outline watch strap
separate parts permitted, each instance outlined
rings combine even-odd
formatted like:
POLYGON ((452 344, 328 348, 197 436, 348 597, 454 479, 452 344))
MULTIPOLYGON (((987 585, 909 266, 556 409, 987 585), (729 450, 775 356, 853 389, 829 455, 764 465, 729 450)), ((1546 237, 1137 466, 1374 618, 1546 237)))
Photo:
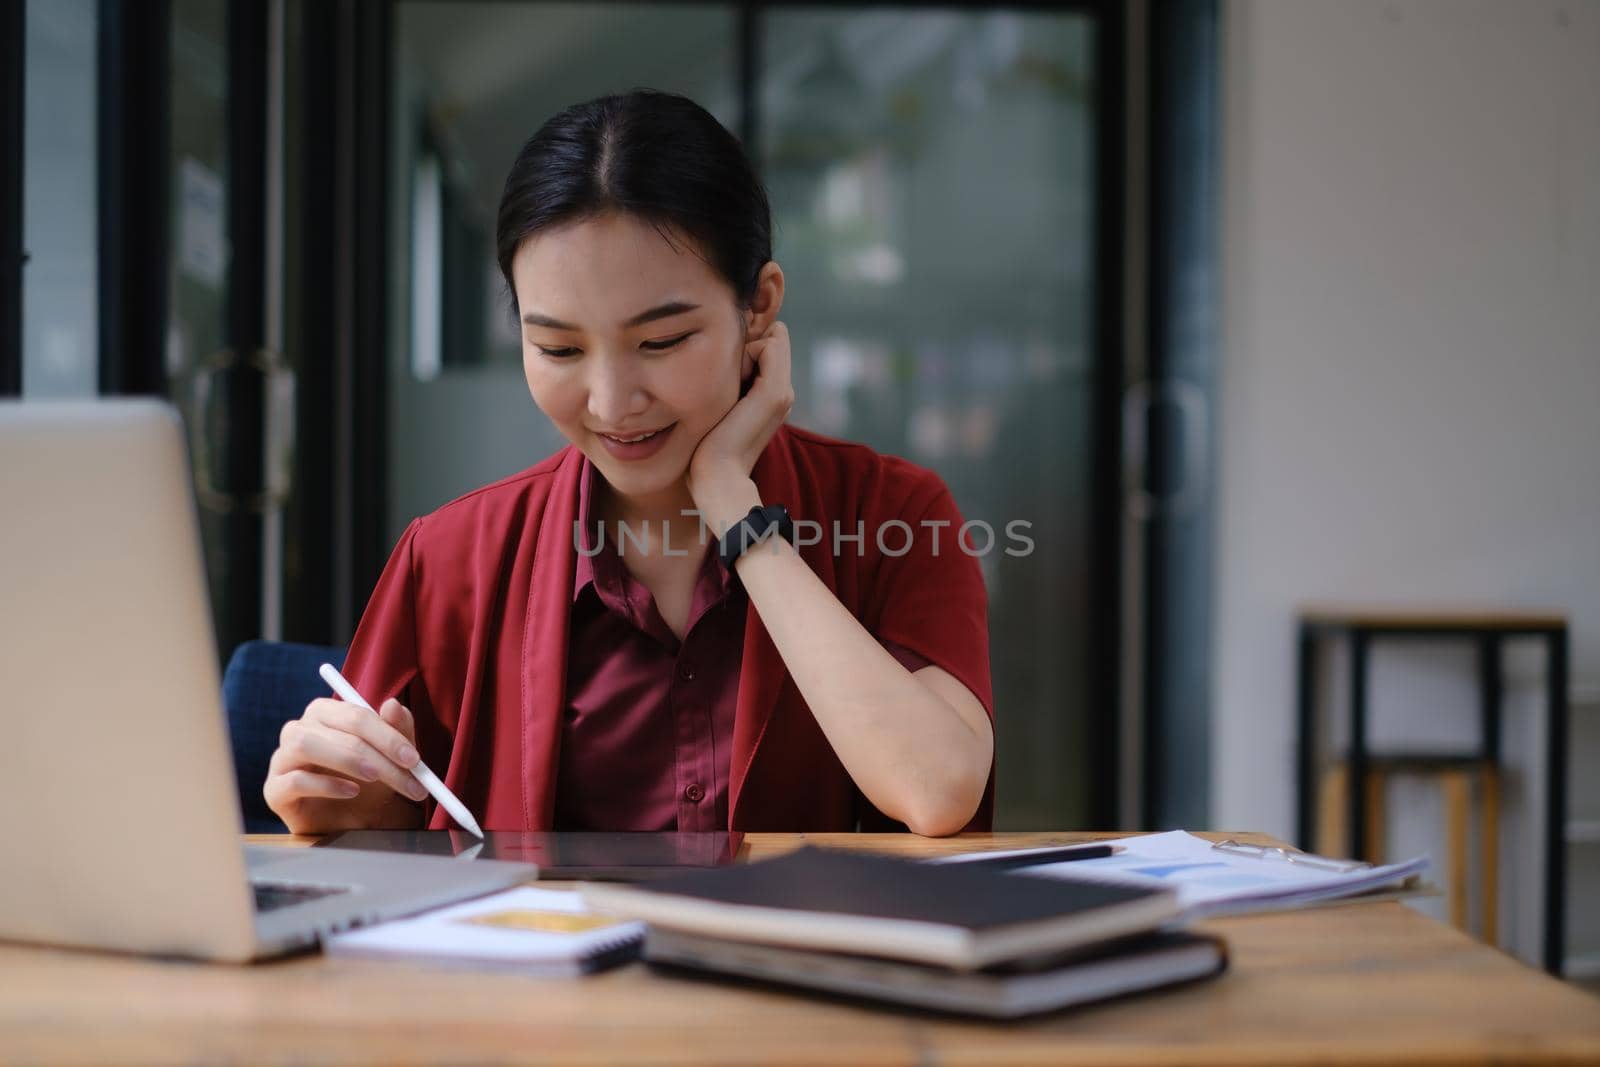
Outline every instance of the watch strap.
POLYGON ((786 507, 780 504, 753 507, 742 519, 722 535, 719 541, 719 556, 725 567, 732 571, 736 562, 752 547, 768 537, 775 530, 780 537, 792 544, 795 539, 793 522, 786 507))

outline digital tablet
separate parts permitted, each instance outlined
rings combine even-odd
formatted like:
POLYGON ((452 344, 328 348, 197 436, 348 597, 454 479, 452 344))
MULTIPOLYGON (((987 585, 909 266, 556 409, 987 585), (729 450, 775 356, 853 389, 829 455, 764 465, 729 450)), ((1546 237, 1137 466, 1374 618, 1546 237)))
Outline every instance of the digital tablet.
POLYGON ((742 832, 523 832, 489 831, 482 842, 465 830, 447 830, 366 830, 346 831, 317 842, 317 847, 428 854, 513 861, 538 865, 541 880, 577 880, 638 881, 692 869, 725 866, 736 862, 743 842, 742 832))

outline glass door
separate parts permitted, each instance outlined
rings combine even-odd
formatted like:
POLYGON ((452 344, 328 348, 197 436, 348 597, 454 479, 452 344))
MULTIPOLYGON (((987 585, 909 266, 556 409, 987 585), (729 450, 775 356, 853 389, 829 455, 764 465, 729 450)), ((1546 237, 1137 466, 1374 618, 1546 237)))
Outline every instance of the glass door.
POLYGON ((281 586, 281 510, 287 494, 294 382, 281 357, 281 167, 277 148, 281 127, 282 3, 170 0, 170 72, 168 313, 164 375, 169 396, 182 412, 188 429, 219 651, 225 660, 242 640, 283 636, 277 620, 281 586))
POLYGON ((1083 13, 956 11, 917 7, 812 9, 774 4, 763 19, 758 143, 789 287, 785 313, 795 344, 798 423, 916 461, 942 474, 967 520, 987 524, 995 544, 981 559, 990 599, 991 656, 997 721, 997 825, 1012 828, 1088 825, 1091 800, 1090 717, 1113 712, 1089 702, 1093 556, 1092 461, 1098 362, 1095 340, 1095 30, 1083 13))
POLYGON ((12 149, 0 186, 25 179, 27 251, 16 250, 7 209, 0 210, 0 332, 17 329, 17 295, 26 331, 0 339, 0 393, 23 391, 28 398, 163 395, 179 407, 189 436, 217 642, 223 658, 242 640, 275 633, 273 607, 279 573, 273 531, 286 483, 283 472, 288 436, 274 431, 292 411, 292 380, 277 357, 281 260, 273 251, 284 227, 272 194, 282 189, 269 120, 281 90, 272 62, 281 59, 284 0, 167 0, 138 4, 32 0, 7 5, 3 48, 13 57, 0 97, 0 134, 12 149), (14 267, 26 264, 22 285, 14 288, 14 267))

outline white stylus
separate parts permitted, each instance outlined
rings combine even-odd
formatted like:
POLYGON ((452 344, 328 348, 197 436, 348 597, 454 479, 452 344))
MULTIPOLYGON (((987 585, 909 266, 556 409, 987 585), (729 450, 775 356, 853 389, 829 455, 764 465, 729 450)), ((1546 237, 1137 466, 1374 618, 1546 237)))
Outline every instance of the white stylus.
MULTIPOLYGON (((482 839, 484 833, 469 811, 459 800, 421 760, 409 770, 415 777, 460 826, 482 839)), ((331 664, 325 663, 319 668, 319 673, 343 701, 377 712, 331 664)))

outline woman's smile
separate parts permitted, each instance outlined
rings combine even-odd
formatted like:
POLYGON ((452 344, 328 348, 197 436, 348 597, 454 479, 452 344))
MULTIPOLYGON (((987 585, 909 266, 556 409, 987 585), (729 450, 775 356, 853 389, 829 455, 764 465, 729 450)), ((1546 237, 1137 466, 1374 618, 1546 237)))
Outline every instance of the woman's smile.
POLYGON ((677 423, 675 422, 657 430, 625 436, 596 432, 607 451, 616 458, 626 460, 642 460, 654 455, 664 446, 677 423))

